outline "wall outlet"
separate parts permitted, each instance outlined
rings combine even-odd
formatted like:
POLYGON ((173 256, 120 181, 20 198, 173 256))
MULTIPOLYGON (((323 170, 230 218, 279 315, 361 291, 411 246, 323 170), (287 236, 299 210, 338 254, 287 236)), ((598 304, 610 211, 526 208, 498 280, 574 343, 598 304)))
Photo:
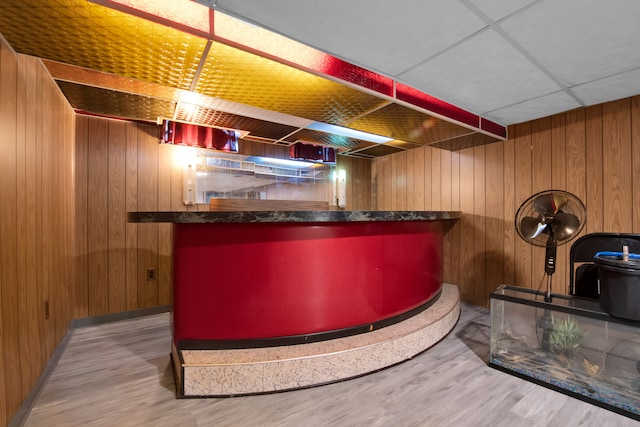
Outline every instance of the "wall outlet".
POLYGON ((154 268, 148 268, 147 271, 147 281, 155 281, 156 279, 156 269, 154 268))

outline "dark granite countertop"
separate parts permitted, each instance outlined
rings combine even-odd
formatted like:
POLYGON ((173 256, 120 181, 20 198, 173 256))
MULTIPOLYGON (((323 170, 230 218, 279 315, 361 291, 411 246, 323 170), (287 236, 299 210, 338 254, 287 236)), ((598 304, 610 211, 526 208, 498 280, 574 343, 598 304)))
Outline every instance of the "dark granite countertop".
POLYGON ((418 221, 451 220, 459 219, 462 213, 458 211, 354 211, 329 210, 325 211, 244 211, 230 212, 208 211, 176 211, 154 212, 128 212, 128 222, 135 223, 245 223, 292 222, 356 222, 379 221, 418 221))

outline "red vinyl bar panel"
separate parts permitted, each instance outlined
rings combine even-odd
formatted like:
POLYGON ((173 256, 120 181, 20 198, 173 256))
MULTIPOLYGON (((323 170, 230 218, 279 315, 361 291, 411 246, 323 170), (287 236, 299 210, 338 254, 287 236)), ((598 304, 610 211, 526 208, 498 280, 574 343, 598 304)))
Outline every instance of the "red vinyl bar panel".
POLYGON ((396 83, 396 98, 400 100, 425 109, 431 112, 447 117, 476 128, 480 129, 480 117, 467 111, 441 100, 402 83, 396 83))
POLYGON ((505 138, 507 137, 507 130, 504 126, 484 118, 481 118, 480 126, 481 124, 481 129, 492 134, 505 138))

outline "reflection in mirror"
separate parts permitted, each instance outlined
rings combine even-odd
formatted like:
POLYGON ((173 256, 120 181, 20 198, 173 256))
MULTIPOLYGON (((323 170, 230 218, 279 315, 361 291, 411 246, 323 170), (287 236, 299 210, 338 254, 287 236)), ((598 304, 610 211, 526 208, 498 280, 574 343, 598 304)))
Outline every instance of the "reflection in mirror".
POLYGON ((208 204, 212 198, 291 200, 332 201, 332 183, 330 179, 333 166, 328 164, 243 155, 207 150, 197 150, 196 171, 196 204, 208 204))

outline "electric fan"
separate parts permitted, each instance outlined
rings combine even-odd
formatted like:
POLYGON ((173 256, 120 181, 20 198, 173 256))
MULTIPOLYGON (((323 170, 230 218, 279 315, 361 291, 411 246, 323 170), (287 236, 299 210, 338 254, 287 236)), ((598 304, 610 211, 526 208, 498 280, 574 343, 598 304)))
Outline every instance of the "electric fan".
POLYGON ((586 219, 586 208, 579 198, 571 193, 560 190, 546 190, 529 197, 517 210, 515 218, 515 227, 520 237, 531 244, 546 248, 545 265, 545 272, 547 276, 547 290, 545 294, 545 302, 551 302, 551 285, 552 275, 555 271, 557 245, 569 242, 582 230, 586 219))

